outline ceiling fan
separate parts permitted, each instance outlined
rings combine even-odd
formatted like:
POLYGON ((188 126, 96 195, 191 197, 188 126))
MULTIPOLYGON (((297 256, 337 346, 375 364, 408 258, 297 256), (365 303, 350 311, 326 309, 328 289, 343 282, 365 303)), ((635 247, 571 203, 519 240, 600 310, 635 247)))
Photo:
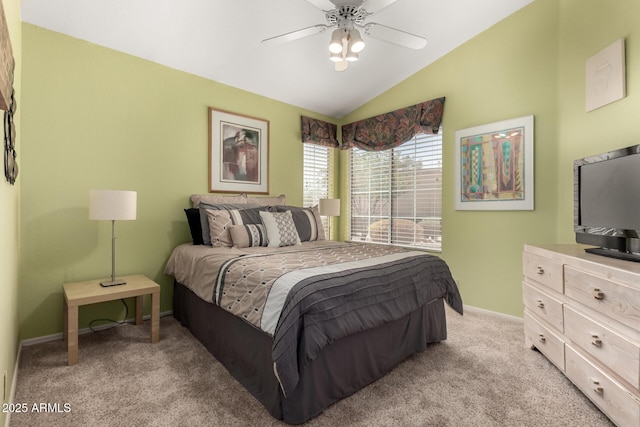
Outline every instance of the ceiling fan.
POLYGON ((330 59, 335 62, 335 71, 347 70, 349 62, 357 61, 359 53, 365 48, 365 43, 360 34, 359 28, 368 36, 400 46, 416 50, 424 47, 427 43, 425 38, 397 29, 374 22, 364 22, 367 18, 396 2, 398 0, 306 0, 311 4, 320 9, 325 13, 327 24, 318 24, 262 40, 263 44, 292 41, 325 32, 327 29, 334 28, 329 46, 330 59))

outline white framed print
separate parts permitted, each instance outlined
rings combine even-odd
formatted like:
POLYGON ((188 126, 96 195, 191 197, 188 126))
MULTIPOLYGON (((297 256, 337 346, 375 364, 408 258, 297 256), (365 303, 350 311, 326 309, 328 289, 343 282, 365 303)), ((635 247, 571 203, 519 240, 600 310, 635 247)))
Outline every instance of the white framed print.
POLYGON ((521 117, 455 131, 454 194, 455 198, 454 205, 456 210, 534 210, 534 115, 521 117))

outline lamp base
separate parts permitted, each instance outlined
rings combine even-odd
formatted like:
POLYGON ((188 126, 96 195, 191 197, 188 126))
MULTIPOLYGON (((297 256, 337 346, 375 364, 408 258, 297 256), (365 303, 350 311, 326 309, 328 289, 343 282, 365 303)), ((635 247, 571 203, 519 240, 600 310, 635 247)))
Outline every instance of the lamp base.
POLYGON ((106 281, 100 282, 100 285, 103 287, 107 287, 111 286, 122 285, 126 284, 126 281, 122 279, 116 279, 112 281, 106 281))

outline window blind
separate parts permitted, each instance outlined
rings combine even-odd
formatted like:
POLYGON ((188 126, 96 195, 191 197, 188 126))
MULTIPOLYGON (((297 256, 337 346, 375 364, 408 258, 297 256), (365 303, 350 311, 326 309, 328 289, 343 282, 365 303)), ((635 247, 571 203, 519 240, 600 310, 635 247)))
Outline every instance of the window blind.
MULTIPOLYGON (((310 207, 318 204, 319 199, 329 197, 331 188, 331 175, 330 148, 323 146, 312 144, 303 144, 304 148, 303 169, 303 206, 310 207)), ((327 217, 322 217, 323 226, 327 229, 327 217)))
POLYGON ((350 193, 351 197, 350 234, 352 240, 425 248, 433 250, 441 250, 442 188, 442 131, 437 134, 419 134, 410 140, 395 148, 383 151, 366 151, 355 148, 351 149, 350 158, 350 193))

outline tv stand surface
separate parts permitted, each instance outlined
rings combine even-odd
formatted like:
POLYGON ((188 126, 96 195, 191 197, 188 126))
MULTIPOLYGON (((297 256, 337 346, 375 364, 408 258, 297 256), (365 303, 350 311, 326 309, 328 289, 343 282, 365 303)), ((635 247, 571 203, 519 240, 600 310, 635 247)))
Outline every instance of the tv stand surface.
POLYGON ((640 262, 640 254, 637 254, 602 248, 588 248, 584 250, 587 251, 586 252, 608 257, 618 259, 636 262, 640 262))

